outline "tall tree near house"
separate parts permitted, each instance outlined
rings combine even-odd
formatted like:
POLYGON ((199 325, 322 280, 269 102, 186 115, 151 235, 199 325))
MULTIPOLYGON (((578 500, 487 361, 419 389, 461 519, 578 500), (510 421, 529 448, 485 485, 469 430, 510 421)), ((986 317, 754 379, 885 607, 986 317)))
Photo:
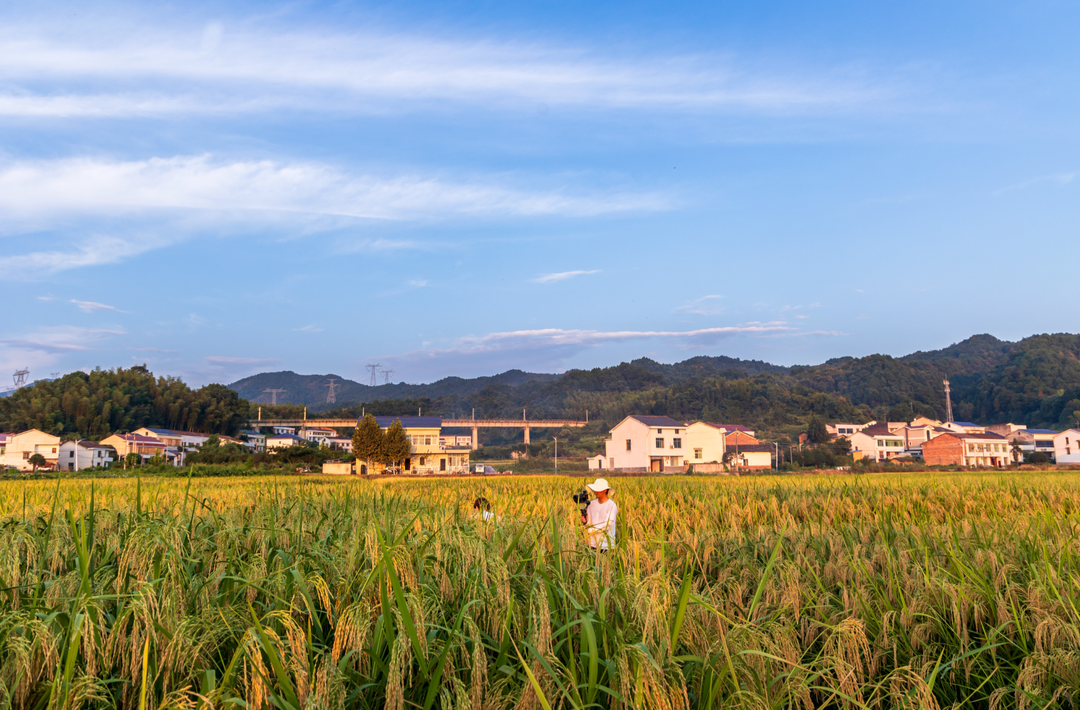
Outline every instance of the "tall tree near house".
POLYGON ((37 474, 36 473, 39 466, 43 466, 47 464, 47 461, 43 455, 39 453, 35 453, 29 457, 28 461, 33 467, 33 473, 37 474))
POLYGON ((388 428, 385 435, 383 455, 383 464, 398 464, 411 455, 411 444, 399 419, 395 420, 388 428))
POLYGON ((816 444, 823 444, 829 442, 829 434, 825 423, 820 419, 816 417, 810 420, 807 432, 809 441, 816 444))
POLYGON ((368 414, 363 418, 354 431, 352 439, 354 455, 356 459, 365 461, 369 472, 373 461, 382 459, 385 437, 374 416, 368 414))

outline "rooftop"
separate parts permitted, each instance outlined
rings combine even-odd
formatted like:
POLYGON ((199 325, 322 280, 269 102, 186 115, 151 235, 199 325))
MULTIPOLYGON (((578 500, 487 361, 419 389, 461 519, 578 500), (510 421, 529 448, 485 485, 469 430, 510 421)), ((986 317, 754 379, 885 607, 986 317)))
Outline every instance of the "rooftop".
POLYGON ((677 421, 666 416, 646 415, 630 415, 630 418, 634 419, 650 427, 684 428, 685 424, 677 421))

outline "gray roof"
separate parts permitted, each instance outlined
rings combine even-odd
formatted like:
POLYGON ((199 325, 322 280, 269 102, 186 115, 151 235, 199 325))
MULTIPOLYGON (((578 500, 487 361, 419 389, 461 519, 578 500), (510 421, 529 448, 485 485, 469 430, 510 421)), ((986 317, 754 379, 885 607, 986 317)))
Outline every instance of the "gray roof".
POLYGON ((685 428, 685 424, 677 421, 666 416, 638 415, 629 415, 634 419, 651 427, 685 428))
MULTIPOLYGON (((392 425, 394 421, 400 420, 403 428, 441 428, 442 424, 441 417, 427 416, 376 416, 375 418, 380 427, 386 428, 392 425)), ((358 420, 358 426, 362 419, 362 418, 358 420)))

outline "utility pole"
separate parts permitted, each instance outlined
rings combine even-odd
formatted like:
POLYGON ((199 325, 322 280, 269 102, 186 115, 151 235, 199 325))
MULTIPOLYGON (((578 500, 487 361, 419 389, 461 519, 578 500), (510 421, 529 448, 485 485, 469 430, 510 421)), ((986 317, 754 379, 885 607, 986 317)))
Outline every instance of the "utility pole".
POLYGON ((944 384, 946 400, 946 421, 950 423, 954 421, 951 400, 951 396, 950 383, 948 379, 944 379, 944 384))
POLYGON ((557 475, 558 469, 558 454, 557 447, 558 441, 557 437, 553 437, 555 444, 555 472, 557 475))
POLYGON ((277 398, 278 394, 285 392, 287 390, 281 389, 272 389, 268 388, 264 390, 264 393, 270 393, 272 398, 271 406, 277 406, 277 398))

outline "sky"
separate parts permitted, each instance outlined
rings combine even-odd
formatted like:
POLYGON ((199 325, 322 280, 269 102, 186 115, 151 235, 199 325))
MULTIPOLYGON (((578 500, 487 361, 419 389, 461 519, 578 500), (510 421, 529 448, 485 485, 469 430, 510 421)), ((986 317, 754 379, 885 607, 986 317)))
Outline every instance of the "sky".
POLYGON ((24 366, 34 379, 81 369, 146 366, 198 386, 280 369, 367 380, 366 365, 378 363, 391 381, 416 383, 521 369, 540 373, 608 366, 643 356, 670 363, 701 355, 725 355, 784 364, 815 364, 832 357, 936 349, 983 332, 1013 341, 1040 332, 1080 332, 1076 293, 1080 264, 1080 43, 1080 4, 1050 1, 1028 2, 414 2, 28 3, 0 7, 0 380, 24 366))

